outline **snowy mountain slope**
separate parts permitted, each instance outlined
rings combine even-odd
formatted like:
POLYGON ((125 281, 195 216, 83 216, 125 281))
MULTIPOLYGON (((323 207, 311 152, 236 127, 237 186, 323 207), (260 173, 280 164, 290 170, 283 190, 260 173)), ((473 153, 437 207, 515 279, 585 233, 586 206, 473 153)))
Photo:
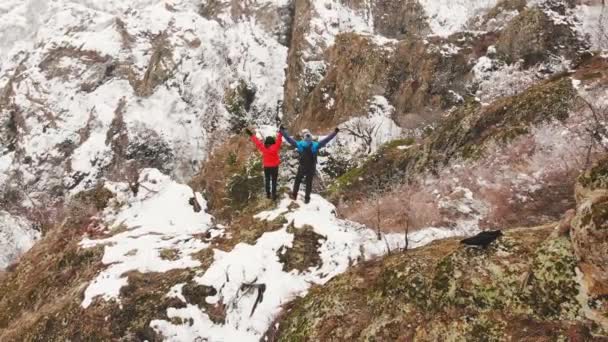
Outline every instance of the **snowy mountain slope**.
MULTIPOLYGON (((187 177, 197 171, 215 139, 230 128, 230 114, 224 103, 229 90, 243 81, 256 93, 246 107, 256 121, 274 119, 277 102, 282 99, 283 67, 287 49, 258 25, 255 18, 244 18, 239 22, 222 23, 199 16, 196 2, 180 1, 165 4, 152 1, 140 1, 129 5, 109 3, 92 6, 87 2, 60 1, 47 4, 38 9, 39 2, 32 1, 27 3, 16 2, 5 16, 14 18, 16 13, 37 13, 41 26, 27 28, 31 33, 26 40, 4 39, 12 49, 3 60, 0 81, 5 85, 2 110, 3 128, 3 153, 14 159, 8 172, 23 173, 23 182, 31 192, 55 187, 79 190, 90 186, 100 177, 112 172, 112 163, 118 160, 140 159, 140 163, 169 170, 178 177, 187 177), (127 145, 118 148, 112 143, 116 139, 127 145), (155 147, 151 151, 141 150, 150 144, 155 147)), ((22 22, 31 18, 16 16, 22 22)))
POLYGON ((32 208, 62 202, 66 194, 74 194, 95 185, 99 179, 127 180, 144 167, 156 167, 181 179, 187 179, 198 171, 207 154, 240 121, 273 122, 281 99, 287 48, 279 43, 281 31, 273 32, 281 23, 266 27, 265 23, 283 20, 272 12, 286 3, 262 1, 250 4, 266 8, 261 19, 254 16, 206 18, 198 14, 201 4, 197 1, 175 1, 166 3, 154 1, 119 2, 69 1, 48 2, 31 0, 3 2, 0 10, 2 54, 0 58, 0 145, 3 194, 13 193, 15 198, 4 197, 2 203, 12 212, 29 216, 32 208), (244 84, 251 94, 244 105, 237 89, 244 84))
MULTIPOLYGON (((210 305, 225 305, 224 323, 219 323, 210 318, 208 310, 188 301, 181 292, 186 284, 175 284, 167 296, 179 298, 182 303, 179 307, 167 309, 168 320, 155 320, 149 324, 168 340, 189 341, 202 338, 211 341, 224 341, 231 340, 256 341, 261 338, 285 304, 297 296, 304 294, 311 285, 325 283, 357 262, 403 247, 404 234, 388 234, 379 240, 375 231, 364 226, 335 218, 335 206, 315 194, 310 204, 283 198, 275 209, 258 213, 256 219, 272 222, 278 219, 286 223, 278 230, 265 233, 253 244, 239 243, 230 251, 214 249, 211 265, 196 272, 193 283, 208 289, 210 295, 202 299, 210 305), (288 268, 288 253, 300 242, 301 234, 312 234, 313 250, 306 253, 318 253, 318 263, 300 271, 288 268), (263 299, 256 305, 257 292, 247 288, 247 284, 264 285, 263 299)), ((105 246, 103 261, 105 268, 87 287, 82 307, 94 309, 102 301, 121 301, 121 289, 129 284, 129 272, 136 271, 140 273, 161 272, 183 268, 196 268, 202 265, 191 256, 212 247, 215 239, 230 233, 214 225, 212 217, 204 212, 206 205, 200 194, 194 194, 190 188, 172 181, 154 169, 146 169, 140 176, 140 192, 134 197, 127 183, 112 183, 105 186, 115 195, 100 219, 104 222, 100 225, 112 236, 99 239, 86 239, 81 242, 84 249, 100 245, 105 246), (187 201, 195 197, 203 210, 197 213, 187 201)), ((472 233, 475 228, 475 224, 457 229, 431 228, 410 233, 411 247, 421 246, 435 239, 472 233)))
MULTIPOLYGON (((421 2, 413 8, 403 3, 345 2, 325 0, 309 1, 307 6, 286 0, 238 2, 181 0, 164 3, 142 0, 127 4, 122 2, 64 1, 48 2, 30 0, 3 2, 0 8, 2 53, 0 57, 0 134, 4 193, 17 193, 16 200, 3 200, 9 211, 28 216, 32 207, 62 201, 66 193, 72 194, 95 185, 98 179, 123 180, 136 177, 138 169, 152 166, 185 181, 197 172, 213 147, 222 142, 230 130, 249 122, 269 124, 281 113, 280 104, 286 94, 287 120, 298 107, 304 112, 298 125, 304 124, 312 111, 319 116, 335 115, 347 121, 354 116, 373 116, 372 110, 363 109, 382 96, 394 107, 391 117, 396 124, 417 127, 412 122, 428 122, 423 113, 404 113, 403 101, 395 103, 397 95, 413 91, 405 88, 391 94, 374 90, 393 86, 379 82, 369 89, 356 89, 357 101, 342 101, 348 92, 331 91, 331 87, 344 87, 331 81, 323 81, 340 60, 328 60, 326 54, 335 45, 336 37, 351 32, 371 40, 372 57, 381 51, 388 56, 389 64, 401 59, 398 30, 390 9, 421 18, 420 32, 408 31, 412 35, 446 36, 466 29, 495 5, 494 1, 421 2), (305 103, 309 97, 312 101, 307 110, 294 102, 305 103), (352 105, 361 103, 360 109, 351 112, 352 105)), ((513 84, 509 79, 539 80, 571 66, 571 61, 557 58, 530 69, 504 62, 488 48, 488 54, 470 63, 475 77, 469 87, 480 89, 474 94, 484 102, 513 93, 513 84)), ((602 47, 601 22, 605 9, 595 2, 585 2, 568 13, 581 36, 588 36, 594 47, 602 47)), ((456 60, 463 49, 454 44, 440 45, 431 42, 427 48, 456 60)), ((449 103, 458 103, 466 94, 460 83, 445 92, 449 103)), ((377 131, 376 146, 399 134, 397 129, 385 134, 377 131)), ((484 26, 486 30, 498 30, 523 10, 511 10, 512 15, 502 18, 504 25, 484 26)), ((346 150, 371 152, 370 148, 360 141, 346 150)), ((409 71, 397 69, 397 74, 382 75, 389 80, 409 71)), ((358 137, 352 135, 341 144, 348 145, 358 137)), ((529 2, 528 7, 541 6, 545 2, 529 2)), ((429 75, 438 78, 455 76, 429 75)), ((349 158, 361 155, 353 152, 349 158)))
POLYGON ((127 272, 136 270, 143 273, 154 272, 165 272, 172 269, 196 267, 200 264, 190 256, 209 245, 193 238, 193 234, 203 234, 213 227, 211 217, 203 211, 195 212, 193 208, 187 205, 190 198, 195 198, 201 207, 206 208, 206 203, 200 194, 196 194, 187 186, 171 181, 169 177, 153 169, 145 169, 140 176, 141 191, 135 197, 127 183, 106 184, 116 196, 117 208, 113 208, 104 214, 103 221, 108 222, 108 229, 118 229, 125 226, 125 232, 116 234, 108 238, 97 240, 84 239, 82 243, 83 248, 89 248, 101 245, 106 246, 103 263, 109 266, 86 288, 83 307, 88 307, 96 296, 102 295, 105 300, 115 298, 119 300, 120 289, 128 283, 127 272), (162 251, 173 250, 176 254, 170 260, 162 259, 162 251))
POLYGON ((296 7, 292 43, 289 49, 284 108, 286 118, 299 129, 306 127, 323 130, 327 126, 340 124, 355 116, 366 116, 365 105, 376 96, 384 96, 395 109, 393 118, 400 126, 417 129, 436 121, 438 115, 462 104, 470 97, 476 97, 485 103, 503 96, 512 95, 514 90, 524 90, 525 86, 572 68, 590 51, 601 50, 602 32, 605 8, 599 2, 533 1, 464 1, 365 1, 343 2, 338 1, 310 2, 296 7), (508 80, 524 79, 524 86, 516 86, 508 80), (482 65, 488 65, 482 76, 478 72, 482 65), (325 29, 320 18, 325 18, 325 29))
MULTIPOLYGON (((38 290, 0 284, 13 292, 0 302, 8 313, 0 313, 0 328, 12 326, 6 337, 51 334, 77 340, 82 334, 103 332, 108 340, 120 333, 137 334, 119 337, 150 340, 161 334, 174 341, 201 338, 259 340, 285 305, 315 284, 323 284, 355 263, 401 247, 403 234, 390 234, 378 242, 375 232, 359 224, 337 218, 334 206, 318 195, 310 205, 283 200, 274 211, 264 208, 250 226, 221 226, 205 210, 206 196, 185 185, 204 165, 210 152, 247 124, 274 133, 277 115, 294 130, 310 126, 321 136, 338 124, 343 132, 319 159, 323 170, 332 168, 332 157, 355 166, 398 137, 390 152, 410 150, 413 139, 426 135, 425 129, 467 104, 490 106, 502 98, 524 92, 532 85, 577 66, 578 60, 606 47, 602 32, 605 9, 597 0, 578 3, 561 1, 499 2, 489 0, 447 1, 225 0, 123 1, 59 0, 51 2, 9 0, 0 5, 0 209, 9 223, 0 227, 1 266, 9 264, 40 236, 30 226, 56 227, 67 211, 62 205, 102 181, 115 198, 103 213, 68 227, 78 239, 77 247, 44 259, 52 273, 38 290), (44 298, 48 284, 64 276, 75 280, 64 298, 44 298), (67 327, 63 324, 82 317, 81 326, 67 327), (271 226, 256 237, 258 224, 271 226), (251 234, 256 238, 246 240, 238 230, 251 234), (302 247, 311 260, 300 260, 302 247), (254 304, 263 287, 263 301, 254 304), (102 248, 102 260, 94 259, 102 248)), ((424 180, 429 201, 455 217, 458 223, 437 220, 438 224, 409 234, 415 246, 443 237, 476 232, 487 207, 469 187, 449 187, 440 195, 433 190, 445 183, 424 180)), ((14 275, 20 277, 37 261, 35 253, 14 275)), ((29 278, 14 279, 14 284, 29 284, 29 278)), ((322 175, 329 184, 333 176, 328 170, 322 175)), ((232 155, 225 155, 221 162, 230 163, 232 155)))

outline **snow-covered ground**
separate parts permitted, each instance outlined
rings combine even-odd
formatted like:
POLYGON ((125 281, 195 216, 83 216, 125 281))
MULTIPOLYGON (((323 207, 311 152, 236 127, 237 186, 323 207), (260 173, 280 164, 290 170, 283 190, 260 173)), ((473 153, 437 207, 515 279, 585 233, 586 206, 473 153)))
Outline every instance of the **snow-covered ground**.
MULTIPOLYGON (((170 341, 192 341, 198 338, 210 341, 258 341, 285 304, 306 292, 314 284, 323 284, 335 276, 345 271, 356 262, 385 254, 389 249, 394 250, 402 248, 405 242, 403 234, 386 234, 379 241, 375 231, 356 223, 338 219, 333 205, 314 193, 309 204, 284 198, 271 210, 258 213, 255 218, 271 221, 283 216, 287 222, 282 228, 262 235, 254 244, 240 243, 228 252, 214 250, 214 261, 208 269, 200 272, 194 279, 195 283, 213 287, 218 293, 205 299, 209 304, 226 303, 226 324, 217 324, 212 322, 205 310, 192 303, 186 303, 186 308, 168 308, 168 318, 182 318, 185 325, 162 320, 154 320, 150 325, 170 341), (302 272, 284 271, 278 252, 293 245, 294 234, 290 233, 290 225, 294 230, 309 227, 322 237, 318 251, 322 264, 317 268, 312 267, 302 272), (252 310, 258 291, 242 291, 241 286, 249 283, 264 284, 266 288, 262 300, 252 314, 252 310)), ((81 244, 83 248, 105 245, 103 263, 107 266, 87 287, 82 307, 89 307, 96 299, 120 301, 120 288, 128 284, 128 271, 151 272, 165 272, 169 270, 199 266, 199 262, 191 257, 192 254, 209 247, 214 238, 225 232, 214 226, 212 217, 204 212, 206 203, 200 194, 195 194, 188 186, 177 183, 154 169, 146 169, 140 176, 140 191, 135 197, 125 183, 110 183, 105 186, 116 195, 101 217, 106 224, 107 232, 118 231, 110 237, 98 240, 84 239, 81 244), (161 257, 162 250, 177 250, 175 259, 167 260, 161 257), (204 210, 197 213, 189 203, 191 197, 195 197, 204 210), (208 242, 197 237, 206 232, 211 232, 208 242)), ((459 229, 428 228, 409 234, 410 247, 417 247, 436 239, 472 233, 476 228, 468 226, 459 229)), ((187 301, 181 293, 182 284, 176 284, 167 295, 187 301)))
POLYGON ((140 176, 140 189, 135 196, 126 183, 110 183, 105 186, 116 195, 110 208, 105 211, 103 218, 109 230, 125 230, 108 238, 97 240, 84 239, 80 246, 88 248, 100 245, 105 245, 103 261, 108 267, 88 286, 82 306, 87 308, 95 297, 101 296, 106 300, 118 298, 121 287, 127 285, 128 279, 124 274, 129 271, 150 272, 165 272, 172 269, 194 267, 201 264, 192 258, 191 254, 209 246, 200 240, 193 238, 193 235, 205 233, 213 228, 212 219, 203 209, 197 213, 189 202, 191 198, 195 198, 202 208, 206 208, 206 202, 199 193, 194 193, 189 186, 177 183, 155 169, 145 169, 140 176), (170 261, 162 257, 162 252, 171 250, 177 251, 170 261))

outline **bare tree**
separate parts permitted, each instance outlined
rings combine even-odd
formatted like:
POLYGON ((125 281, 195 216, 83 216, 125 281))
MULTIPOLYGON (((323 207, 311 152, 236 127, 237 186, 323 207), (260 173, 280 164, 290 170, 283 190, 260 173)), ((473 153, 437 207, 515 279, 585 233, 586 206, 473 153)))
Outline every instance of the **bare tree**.
POLYGON ((366 153, 371 153, 372 149, 372 143, 376 134, 380 128, 380 124, 373 124, 369 122, 360 119, 356 121, 346 124, 344 128, 349 134, 359 139, 363 140, 367 148, 366 153))
POLYGON ((403 215, 404 217, 404 244, 403 251, 406 252, 408 251, 409 247, 409 216, 406 211, 403 215))
POLYGON ((381 199, 382 198, 378 195, 375 196, 376 216, 376 226, 377 236, 378 240, 380 240, 382 236, 381 231, 381 209, 380 205, 382 204, 381 199))
POLYGON ((381 215, 383 192, 380 177, 376 176, 372 178, 373 194, 372 196, 374 205, 375 217, 375 227, 377 235, 377 239, 380 240, 382 239, 381 227, 382 215, 381 215))
POLYGON ((576 130, 577 134, 582 138, 586 145, 585 158, 583 168, 586 169, 591 165, 594 153, 598 153, 598 150, 605 153, 608 152, 608 107, 599 107, 594 105, 586 99, 582 98, 588 110, 581 115, 580 128, 576 130))

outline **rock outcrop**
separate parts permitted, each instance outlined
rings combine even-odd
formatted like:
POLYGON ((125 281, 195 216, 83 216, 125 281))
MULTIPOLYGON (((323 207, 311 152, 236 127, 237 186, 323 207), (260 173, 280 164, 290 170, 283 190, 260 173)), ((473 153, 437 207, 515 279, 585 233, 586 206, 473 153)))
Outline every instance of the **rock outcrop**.
POLYGON ((465 247, 456 240, 446 240, 363 264, 323 286, 313 289, 306 297, 297 300, 286 308, 286 313, 277 322, 278 329, 268 332, 274 341, 306 340, 325 341, 338 339, 357 340, 402 340, 433 341, 453 338, 467 340, 551 340, 568 339, 591 341, 608 338, 606 295, 606 241, 605 227, 608 222, 606 215, 606 160, 589 172, 581 176, 577 188, 578 209, 569 236, 559 235, 555 223, 531 228, 506 229, 502 237, 485 249, 465 247))
POLYGON ((578 260, 578 266, 582 274, 584 287, 590 316, 608 326, 608 160, 604 159, 591 169, 580 176, 576 189, 576 196, 579 203, 576 216, 572 222, 571 235, 573 244, 578 260))

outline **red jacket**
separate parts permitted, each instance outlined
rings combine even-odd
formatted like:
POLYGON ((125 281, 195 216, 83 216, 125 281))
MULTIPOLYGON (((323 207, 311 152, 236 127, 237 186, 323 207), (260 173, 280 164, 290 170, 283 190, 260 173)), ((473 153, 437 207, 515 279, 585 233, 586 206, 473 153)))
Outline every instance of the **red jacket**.
POLYGON ((255 144, 258 150, 262 153, 263 159, 263 167, 278 167, 280 164, 280 159, 279 154, 282 143, 282 134, 279 132, 277 135, 276 143, 267 147, 254 135, 251 136, 251 139, 255 144))

